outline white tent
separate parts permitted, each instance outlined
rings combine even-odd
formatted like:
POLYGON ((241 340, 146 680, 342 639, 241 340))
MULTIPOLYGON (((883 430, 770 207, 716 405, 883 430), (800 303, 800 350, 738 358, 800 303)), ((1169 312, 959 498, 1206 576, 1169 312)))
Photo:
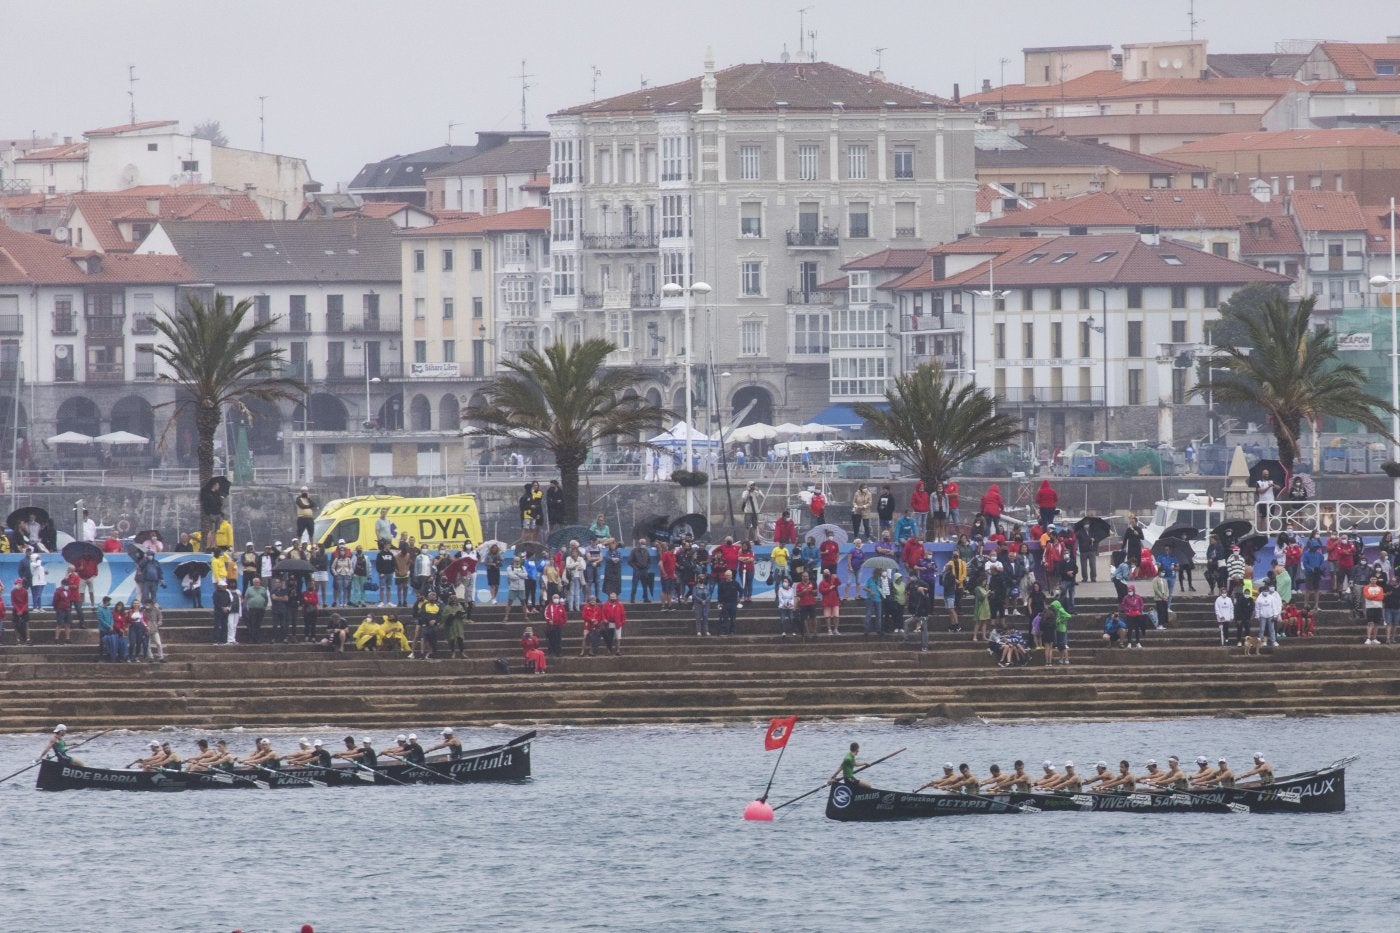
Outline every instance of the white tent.
POLYGON ((736 428, 727 433, 728 439, 735 442, 746 442, 772 439, 778 437, 778 432, 773 426, 763 423, 755 423, 736 428))
POLYGON ((812 436, 836 434, 842 433, 842 429, 834 426, 816 423, 808 423, 801 426, 800 430, 803 435, 812 436))
POLYGON ((718 441, 693 428, 684 422, 678 422, 671 430, 649 439, 648 444, 669 448, 683 449, 686 445, 687 434, 690 434, 690 444, 693 449, 701 449, 718 446, 718 441))
POLYGON ((149 442, 148 438, 126 431, 117 431, 95 437, 96 443, 111 445, 124 445, 145 444, 149 442))
POLYGON ((89 445, 94 442, 92 437, 78 432, 71 431, 67 431, 46 439, 48 444, 64 444, 89 445))
POLYGON ((776 426, 775 430, 778 436, 798 436, 803 434, 803 426, 788 422, 776 426))

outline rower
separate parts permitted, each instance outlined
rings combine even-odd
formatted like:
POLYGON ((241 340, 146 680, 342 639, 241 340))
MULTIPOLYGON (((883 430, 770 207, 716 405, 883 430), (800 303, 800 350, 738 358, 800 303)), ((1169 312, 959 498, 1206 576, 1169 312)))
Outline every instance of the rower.
POLYGON ((1032 790, 1052 790, 1059 786, 1062 780, 1062 776, 1057 772, 1052 762, 1046 759, 1042 765, 1044 773, 1041 779, 1035 781, 1032 785, 1032 790))
POLYGON ((1219 766, 1216 770, 1215 775, 1215 784, 1220 787, 1227 788, 1234 788, 1236 779, 1235 776, 1229 767, 1226 759, 1222 758, 1217 761, 1219 766))
POLYGON ((1010 780, 1010 776, 1003 774, 998 764, 991 764, 989 767, 990 774, 988 779, 981 784, 982 788, 987 791, 994 792, 1001 791, 1010 780))
MULTIPOLYGON (((1137 780, 1130 770, 1130 763, 1126 760, 1121 760, 1119 764, 1119 773, 1100 784, 1099 791, 1117 790, 1130 793, 1134 791, 1137 780)), ((1151 765, 1155 770, 1155 761, 1151 765)))
POLYGON ((215 757, 208 767, 228 771, 232 771, 236 763, 236 759, 229 750, 227 741, 223 739, 216 740, 215 757))
POLYGON ((959 765, 956 780, 947 788, 951 792, 967 795, 976 793, 980 783, 979 779, 971 773, 968 764, 963 763, 959 765))
POLYGON ((1041 783, 1042 790, 1050 792, 1058 792, 1062 791, 1076 793, 1082 789, 1083 778, 1077 773, 1074 763, 1070 761, 1065 761, 1065 773, 1052 783, 1041 783))
POLYGON ((1255 753, 1253 757, 1254 768, 1237 776, 1237 780, 1242 780, 1251 777, 1257 777, 1257 781, 1252 786, 1264 787, 1274 784, 1274 775, 1272 767, 1265 759, 1263 753, 1255 753))
POLYGON ((259 738, 253 754, 241 760, 242 764, 272 769, 276 769, 279 765, 278 756, 272 748, 269 738, 259 738))
POLYGON ((325 748, 322 740, 318 739, 313 741, 313 762, 322 768, 327 769, 332 768, 333 762, 332 756, 328 749, 325 748))
POLYGON ((928 782, 920 787, 915 789, 914 794, 928 788, 945 791, 950 790, 954 784, 960 781, 960 777, 951 762, 943 764, 943 775, 928 782))
POLYGON ((1025 770, 1024 762, 1017 759, 1014 763, 1014 772, 1008 777, 1007 787, 1011 792, 1028 793, 1032 790, 1032 780, 1025 770))
POLYGON ((1158 775, 1154 773, 1152 783, 1162 788, 1169 788, 1175 790, 1186 790, 1188 783, 1186 775, 1180 770, 1178 757, 1172 756, 1168 758, 1168 767, 1165 773, 1158 775))
POLYGON ((68 728, 63 724, 57 724, 54 729, 49 740, 37 760, 42 760, 52 753, 57 761, 62 764, 83 767, 82 763, 69 755, 66 742, 68 728))
POLYGON ((867 763, 858 761, 859 744, 853 741, 849 747, 849 752, 844 756, 840 765, 827 782, 830 786, 836 784, 839 778, 841 782, 848 785, 868 789, 872 786, 868 783, 855 777, 855 773, 858 768, 868 767, 867 763))
POLYGON ((135 766, 145 771, 152 771, 156 770, 164 759, 160 746, 159 741, 152 741, 148 743, 148 748, 150 752, 149 756, 143 758, 139 757, 131 763, 127 767, 135 766))
POLYGON ((1137 783, 1148 785, 1149 788, 1155 788, 1160 784, 1166 773, 1159 770, 1158 765, 1155 759, 1149 759, 1146 763, 1147 773, 1137 779, 1137 783))
POLYGON ((1198 770, 1189 776, 1189 783, 1193 785, 1208 785, 1214 781, 1217 772, 1209 767, 1209 760, 1203 755, 1197 757, 1196 762, 1198 770))
POLYGON ((315 753, 309 740, 304 738, 299 741, 299 750, 284 757, 284 765, 287 767, 295 767, 304 765, 313 761, 315 757, 315 753))
POLYGON ((343 740, 346 750, 334 755, 335 758, 357 761, 360 757, 360 753, 357 747, 355 737, 347 735, 343 740))
POLYGON ((1113 774, 1108 769, 1106 761, 1098 761, 1095 766, 1095 774, 1082 780, 1081 790, 1096 784, 1100 785, 1099 789, 1102 790, 1105 784, 1113 779, 1113 774))
POLYGON ((185 762, 187 771, 207 771, 211 762, 215 760, 218 753, 210 748, 209 740, 201 738, 196 743, 200 751, 185 762))
POLYGON ((462 752, 461 741, 455 736, 452 727, 446 727, 441 730, 442 741, 432 747, 425 750, 425 754, 444 749, 448 750, 450 759, 454 761, 460 759, 462 752))
POLYGON ((373 740, 368 738, 363 738, 361 744, 359 751, 359 762, 366 767, 373 769, 377 766, 377 755, 373 747, 373 740))
POLYGON ((409 734, 404 757, 410 762, 417 765, 422 765, 426 758, 426 753, 418 740, 417 734, 409 734))
POLYGON ((170 742, 167 740, 161 742, 161 750, 164 757, 160 768, 174 770, 180 770, 184 760, 174 751, 170 742))

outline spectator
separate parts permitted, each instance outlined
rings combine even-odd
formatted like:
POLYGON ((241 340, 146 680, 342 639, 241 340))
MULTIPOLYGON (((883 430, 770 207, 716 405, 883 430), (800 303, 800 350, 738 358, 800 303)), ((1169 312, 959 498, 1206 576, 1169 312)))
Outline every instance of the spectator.
MULTIPOLYGON (((214 536, 214 542, 215 546, 224 548, 230 554, 234 541, 232 525, 226 514, 221 514, 216 524, 214 536)), ((230 581, 228 586, 233 587, 235 583, 230 581)))
POLYGON ((369 574, 369 562, 362 546, 356 545, 353 554, 352 572, 349 597, 349 604, 353 607, 364 607, 367 602, 365 592, 369 574))
POLYGON ((1126 594, 1120 602, 1119 609, 1126 624, 1126 646, 1142 648, 1142 639, 1145 632, 1145 603, 1141 596, 1137 595, 1136 586, 1126 586, 1126 594))
POLYGON ((112 632, 115 650, 115 660, 122 663, 128 663, 130 659, 130 642, 129 638, 130 624, 130 617, 123 602, 118 601, 112 608, 112 632))
POLYGON ((80 540, 87 542, 97 542, 97 527, 96 523, 92 518, 88 509, 83 509, 81 515, 80 540))
POLYGON ((144 663, 150 650, 149 633, 140 602, 134 602, 127 613, 128 624, 129 660, 133 663, 144 663))
POLYGON ((770 568, 770 581, 775 587, 780 586, 786 580, 796 578, 801 571, 790 567, 790 553, 785 545, 776 542, 769 554, 770 568))
POLYGON ((261 571, 262 557, 255 549, 254 543, 250 541, 245 543, 245 551, 238 556, 238 563, 242 574, 241 587, 245 591, 251 584, 252 579, 260 575, 261 571))
POLYGON ((243 607, 246 618, 246 629, 245 639, 248 643, 256 644, 260 641, 262 624, 271 599, 271 594, 263 584, 261 577, 254 576, 243 595, 243 607))
MULTIPOLYGON (((411 549, 412 558, 411 565, 411 577, 412 593, 406 602, 413 602, 429 585, 433 571, 433 563, 432 556, 426 549, 415 546, 411 549)), ((533 594, 527 591, 527 597, 533 594)))
POLYGON ((545 518, 548 528, 564 523, 566 510, 564 493, 558 479, 551 479, 544 493, 545 518))
POLYGON ((539 649, 540 643, 538 638, 534 633, 532 627, 527 625, 524 630, 520 640, 520 644, 523 657, 529 660, 533 651, 539 649))
POLYGON ((35 611, 43 610, 43 595, 48 582, 47 574, 42 555, 38 553, 32 553, 29 558, 29 576, 26 582, 31 592, 30 604, 35 611))
MULTIPOLYGON (((394 607, 405 608, 410 604, 410 580, 414 564, 415 550, 410 542, 402 537, 393 552, 394 570, 394 607)), ((488 582, 490 579, 489 555, 488 553, 488 582)), ((493 603, 495 598, 493 591, 493 603)))
POLYGON ((819 596, 817 585, 812 582, 810 573, 804 572, 794 588, 795 592, 797 620, 797 631, 804 639, 816 637, 816 609, 819 596))
POLYGON ((911 510, 906 510, 894 525, 894 539, 897 544, 902 545, 907 541, 920 539, 921 535, 918 523, 911 510))
POLYGON ((756 569, 756 560, 750 541, 744 541, 738 545, 738 549, 736 561, 737 565, 736 580, 740 586, 740 599, 751 599, 753 594, 754 577, 756 569))
POLYGON ((1104 625, 1104 638, 1109 641, 1111 647, 1128 647, 1123 638, 1127 629, 1119 611, 1115 610, 1106 619, 1104 625))
POLYGON ((623 632, 626 622, 626 614, 625 605, 620 601, 617 591, 609 592, 609 601, 603 605, 604 628, 607 633, 606 638, 611 653, 616 656, 620 656, 620 649, 623 632))
POLYGON ((777 610, 781 637, 786 638, 789 634, 800 635, 800 624, 797 619, 796 588, 793 582, 785 579, 776 589, 777 610))
POLYGON ((598 645, 603 639, 603 627, 604 619, 602 607, 597 601, 595 597, 590 594, 581 610, 581 617, 583 624, 583 645, 580 652, 580 656, 593 656, 598 645))
POLYGON ((752 540, 757 539, 757 533, 762 495, 757 489, 755 482, 749 482, 741 498, 740 507, 743 517, 747 539, 752 540))
MULTIPOLYGON (((809 509, 811 516, 813 526, 823 524, 826 520, 825 516, 826 498, 823 494, 820 489, 814 489, 809 502, 809 509)), ((795 541, 795 536, 791 541, 795 541)))
POLYGON ((797 539, 796 525, 792 518, 789 510, 784 510, 774 524, 774 535, 773 539, 776 544, 796 545, 797 539))
POLYGON ((902 573, 896 571, 883 579, 888 581, 882 608, 884 621, 882 627, 882 632, 905 634, 904 611, 907 594, 905 579, 902 573))
POLYGON ((841 599, 840 594, 841 583, 834 569, 829 570, 823 569, 822 575, 817 587, 822 609, 822 615, 826 625, 828 636, 837 636, 841 634, 839 630, 840 610, 841 599))
MULTIPOLYGON (((67 586, 65 581, 60 581, 56 586, 51 602, 51 606, 55 613, 55 644, 71 644, 71 632, 73 616, 72 611, 72 590, 67 586)), ((0 618, 4 613, 0 612, 0 618)))
POLYGON ((707 575, 699 573, 694 582, 692 592, 692 600, 697 636, 709 636, 709 615, 710 583, 707 575))
POLYGON ((741 588, 732 570, 725 570, 723 576, 718 582, 716 588, 716 599, 720 612, 720 629, 718 634, 726 637, 731 636, 735 633, 736 618, 742 593, 741 588))
POLYGON ((544 619, 546 623, 546 635, 549 655, 557 658, 562 656, 563 633, 568 620, 566 607, 562 596, 554 595, 544 610, 544 619))
POLYGON ((919 479, 916 483, 915 489, 911 495, 910 510, 916 523, 916 534, 923 539, 927 536, 929 514, 931 507, 931 496, 923 480, 919 479))
POLYGON ((332 577, 331 598, 328 605, 332 607, 347 607, 350 602, 350 585, 354 570, 354 554, 347 546, 345 539, 341 537, 329 557, 329 571, 332 577))
POLYGON ((311 495, 307 486, 302 486, 294 501, 295 525, 295 538, 309 542, 314 538, 314 522, 317 505, 316 501, 311 495))
POLYGON ((148 660, 164 663, 166 659, 161 631, 163 619, 163 611, 157 602, 153 601, 142 605, 141 610, 147 633, 147 642, 145 656, 148 660))
POLYGON ((945 480, 943 484, 944 494, 947 502, 948 520, 954 527, 953 531, 956 533, 956 527, 960 521, 959 504, 959 485, 956 480, 951 478, 945 480))
POLYGON ((637 602, 637 589, 641 588, 644 602, 651 602, 652 589, 651 552, 646 538, 641 536, 630 550, 628 557, 628 564, 631 570, 631 586, 629 599, 633 602, 637 602))
POLYGON ((522 556, 516 555, 506 570, 507 584, 507 598, 506 609, 503 622, 509 622, 512 607, 518 602, 527 618, 534 613, 526 602, 525 585, 527 577, 527 573, 524 567, 524 560, 522 556))
POLYGON ((983 495, 980 502, 980 513, 983 517, 985 522, 985 528, 988 534, 993 534, 998 531, 1000 518, 1003 510, 1003 500, 998 484, 992 484, 983 495))
POLYGON ((1060 651, 1061 657, 1060 664, 1069 665, 1068 623, 1072 616, 1070 611, 1064 607, 1058 593, 1046 608, 1050 618, 1042 620, 1042 630, 1049 629, 1045 636, 1046 644, 1050 646, 1046 652, 1046 665, 1053 664, 1056 651, 1060 651))
POLYGON ((858 484, 852 498, 852 537, 864 536, 871 537, 870 513, 873 503, 873 497, 863 482, 858 484))
MULTIPOLYGON (((1282 603, 1272 586, 1266 583, 1262 586, 1255 604, 1255 614, 1258 620, 1258 636, 1262 642, 1274 647, 1278 647, 1277 632, 1282 613, 1282 603)), ((1374 610, 1378 621, 1381 614, 1381 601, 1384 593, 1373 575, 1372 580, 1375 585, 1375 605, 1374 610)), ((1367 599, 1367 618, 1369 624, 1371 617, 1371 599, 1367 599)))
POLYGON ((567 609, 580 612, 583 602, 587 569, 587 562, 577 540, 570 540, 564 559, 564 575, 567 593, 567 609))
POLYGON ((883 609, 882 605, 884 594, 881 579, 883 568, 875 568, 861 589, 865 604, 865 609, 863 623, 863 637, 868 638, 872 631, 878 634, 882 634, 881 627, 883 623, 883 609))
POLYGON ((1141 561, 1143 542, 1143 531, 1135 514, 1129 514, 1128 519, 1128 524, 1123 534, 1122 547, 1127 562, 1133 567, 1137 567, 1141 561))
POLYGON ((229 616, 232 604, 225 579, 216 579, 213 600, 213 617, 214 625, 213 644, 227 644, 229 632, 229 616))
POLYGON ((1041 484, 1035 495, 1035 503, 1038 509, 1040 525, 1047 527, 1053 523, 1058 510, 1058 493, 1050 484, 1048 479, 1043 479, 1041 484))
POLYGON ((610 530, 605 518, 604 514, 599 512, 595 520, 589 528, 589 534, 592 541, 602 542, 607 540, 610 536, 610 530))
POLYGON ((974 577, 972 585, 974 597, 974 606, 973 613, 974 625, 972 636, 974 642, 986 640, 992 615, 990 594, 989 579, 986 573, 980 572, 974 577))
POLYGON ((1249 633, 1255 610, 1255 601, 1246 586, 1240 585, 1235 591, 1233 602, 1234 608, 1234 619, 1236 623, 1236 634, 1234 645, 1241 646, 1249 633))
POLYGON ((29 630, 30 590, 26 587, 24 579, 21 577, 16 579, 12 588, 10 597, 13 622, 16 633, 18 643, 26 645, 32 645, 29 630))
POLYGON ((875 505, 880 529, 883 531, 892 529, 894 514, 896 510, 896 500, 889 485, 884 485, 875 505))

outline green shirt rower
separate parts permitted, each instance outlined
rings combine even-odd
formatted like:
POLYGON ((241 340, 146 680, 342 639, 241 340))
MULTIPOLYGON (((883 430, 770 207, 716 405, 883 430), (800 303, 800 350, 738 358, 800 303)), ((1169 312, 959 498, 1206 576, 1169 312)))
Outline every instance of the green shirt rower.
POLYGON ((853 741, 849 747, 849 751, 843 758, 841 764, 835 773, 828 779, 828 784, 835 784, 839 780, 844 783, 869 789, 869 784, 855 777, 856 771, 860 768, 869 766, 864 762, 858 761, 859 744, 853 741))

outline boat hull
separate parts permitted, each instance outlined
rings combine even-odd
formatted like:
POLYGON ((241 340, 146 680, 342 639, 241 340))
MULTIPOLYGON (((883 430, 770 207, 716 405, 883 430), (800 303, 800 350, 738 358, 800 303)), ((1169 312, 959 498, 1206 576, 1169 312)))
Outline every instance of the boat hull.
POLYGON ((312 781, 331 786, 480 783, 524 780, 530 777, 532 732, 500 745, 465 751, 459 759, 431 759, 422 766, 403 764, 382 765, 374 773, 348 766, 329 769, 299 767, 265 771, 239 768, 231 772, 145 771, 94 768, 48 760, 41 762, 35 788, 49 791, 87 789, 170 792, 175 791, 317 787, 312 781))
POLYGON ((1017 814, 1029 812, 1021 807, 1051 811, 1155 813, 1231 813, 1244 806, 1250 813, 1303 813, 1342 812, 1345 808, 1345 768, 1334 768, 1287 778, 1265 789, 1217 789, 1181 794, 1171 792, 1055 794, 1017 793, 978 796, 915 794, 861 787, 838 783, 829 790, 826 812, 828 819, 849 822, 871 822, 968 815, 1017 814))

